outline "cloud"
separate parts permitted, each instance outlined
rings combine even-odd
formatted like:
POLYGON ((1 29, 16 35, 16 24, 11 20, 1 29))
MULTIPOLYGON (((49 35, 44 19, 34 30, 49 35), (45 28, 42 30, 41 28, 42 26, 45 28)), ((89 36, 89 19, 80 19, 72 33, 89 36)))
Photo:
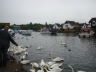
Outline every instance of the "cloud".
POLYGON ((14 23, 14 22, 19 24, 20 23, 24 23, 32 21, 32 22, 36 22, 45 23, 47 21, 49 23, 53 23, 57 22, 61 23, 65 21, 66 20, 75 20, 80 22, 84 22, 89 20, 91 17, 95 17, 96 15, 96 8, 95 10, 96 4, 96 0, 0 0, 0 21, 7 21, 13 23, 14 23))

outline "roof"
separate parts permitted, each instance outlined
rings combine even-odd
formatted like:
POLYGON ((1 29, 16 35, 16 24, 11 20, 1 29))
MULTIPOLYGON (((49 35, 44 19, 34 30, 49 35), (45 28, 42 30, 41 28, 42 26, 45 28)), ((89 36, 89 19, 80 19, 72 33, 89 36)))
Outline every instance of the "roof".
POLYGON ((91 18, 89 21, 90 24, 92 21, 96 21, 96 18, 91 18))
POLYGON ((84 25, 77 23, 79 22, 71 21, 66 21, 65 24, 69 23, 70 24, 73 26, 82 26, 84 25))

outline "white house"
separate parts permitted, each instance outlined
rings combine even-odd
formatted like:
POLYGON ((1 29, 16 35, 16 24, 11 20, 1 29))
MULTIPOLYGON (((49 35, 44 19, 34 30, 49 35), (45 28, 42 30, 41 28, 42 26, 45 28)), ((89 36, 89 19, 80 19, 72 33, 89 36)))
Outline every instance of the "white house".
POLYGON ((82 27, 83 28, 91 28, 91 25, 89 24, 84 23, 82 27))
POLYGON ((63 29, 73 29, 75 27, 69 23, 65 23, 64 25, 63 23, 63 29))
POLYGON ((75 29, 73 28, 78 27, 81 26, 77 23, 73 21, 66 21, 63 25, 63 29, 75 29))
POLYGON ((53 27, 53 29, 60 29, 60 27, 56 24, 54 24, 53 27))

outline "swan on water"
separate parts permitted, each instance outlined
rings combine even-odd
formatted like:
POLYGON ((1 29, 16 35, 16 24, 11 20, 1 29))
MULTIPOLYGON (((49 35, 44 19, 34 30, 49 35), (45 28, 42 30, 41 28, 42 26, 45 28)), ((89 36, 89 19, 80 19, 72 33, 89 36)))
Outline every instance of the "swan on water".
POLYGON ((67 44, 62 42, 61 45, 67 45, 67 44))
POLYGON ((39 68, 39 64, 35 62, 32 62, 31 64, 33 68, 39 68))
POLYGON ((85 71, 76 71, 79 72, 87 72, 85 71))
POLYGON ((42 58, 40 65, 42 68, 42 66, 46 66, 46 64, 42 58))
POLYGON ((52 61, 48 62, 47 63, 48 67, 52 66, 52 65, 56 63, 52 61))
POLYGON ((24 64, 26 64, 30 63, 30 60, 23 60, 19 63, 24 64))
POLYGON ((67 66, 73 71, 71 72, 75 72, 72 66, 70 65, 67 66))
POLYGON ((64 47, 67 47, 67 43, 61 42, 61 45, 64 45, 64 47))
POLYGON ((30 69, 30 72, 36 72, 36 70, 34 69, 30 69))
POLYGON ((28 55, 28 52, 26 51, 25 50, 24 55, 28 55))
POLYGON ((55 68, 51 69, 48 71, 46 72, 60 72, 64 69, 62 69, 58 67, 53 67, 55 68))
POLYGON ((41 50, 43 48, 39 46, 38 48, 37 46, 37 50, 41 50))
POLYGON ((57 57, 53 59, 54 62, 58 62, 63 61, 65 60, 59 57, 57 57))
POLYGON ((39 68, 39 64, 35 62, 33 62, 31 63, 32 67, 30 70, 30 72, 36 72, 35 68, 39 68))
POLYGON ((20 60, 24 60, 26 57, 26 55, 22 55, 21 57, 20 55, 20 60))
POLYGON ((63 63, 57 63, 53 64, 50 68, 52 69, 56 67, 60 67, 63 63))

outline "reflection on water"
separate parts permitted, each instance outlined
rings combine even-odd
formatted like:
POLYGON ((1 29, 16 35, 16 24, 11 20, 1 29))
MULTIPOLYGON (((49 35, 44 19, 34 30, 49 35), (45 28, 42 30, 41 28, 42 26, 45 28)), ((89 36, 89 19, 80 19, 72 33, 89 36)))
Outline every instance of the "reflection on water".
POLYGON ((64 58, 64 65, 68 65, 68 64, 72 65, 75 69, 83 69, 88 71, 89 72, 96 72, 96 68, 95 70, 96 66, 96 39, 94 38, 92 39, 88 38, 90 39, 86 38, 85 39, 83 38, 79 38, 78 36, 69 34, 59 34, 55 36, 55 35, 53 36, 48 34, 44 35, 43 35, 38 32, 34 32, 33 31, 32 36, 22 36, 17 34, 16 37, 16 39, 18 43, 23 45, 24 46, 29 46, 30 48, 28 50, 29 54, 28 58, 32 60, 33 61, 40 62, 40 61, 42 58, 47 61, 51 59, 51 58, 58 57, 58 56, 62 58, 64 58), (63 45, 60 44, 62 43, 66 43, 67 45, 66 47, 63 45), (43 48, 39 50, 36 48, 41 47, 43 48), (70 49, 71 49, 71 51, 67 51, 70 49))

